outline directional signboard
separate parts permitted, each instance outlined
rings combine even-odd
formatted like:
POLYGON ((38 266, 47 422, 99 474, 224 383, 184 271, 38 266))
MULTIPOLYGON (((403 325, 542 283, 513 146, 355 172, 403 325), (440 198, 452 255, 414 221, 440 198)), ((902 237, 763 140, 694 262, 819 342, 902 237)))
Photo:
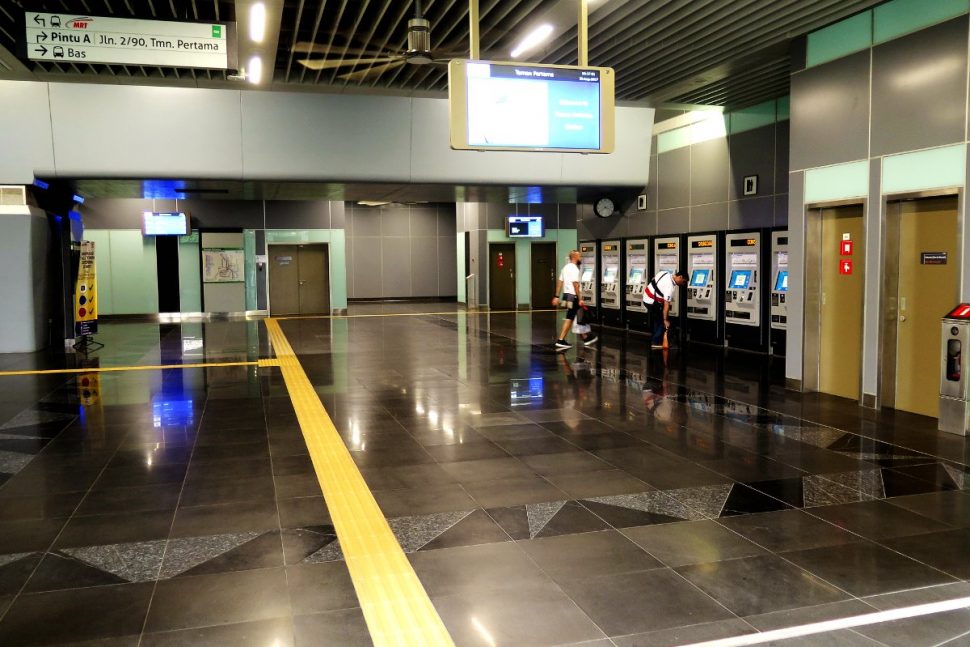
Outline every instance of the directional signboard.
POLYGON ((232 69, 236 67, 235 46, 227 32, 235 25, 127 19, 92 16, 25 12, 27 57, 31 60, 82 63, 100 63, 220 69, 232 69))

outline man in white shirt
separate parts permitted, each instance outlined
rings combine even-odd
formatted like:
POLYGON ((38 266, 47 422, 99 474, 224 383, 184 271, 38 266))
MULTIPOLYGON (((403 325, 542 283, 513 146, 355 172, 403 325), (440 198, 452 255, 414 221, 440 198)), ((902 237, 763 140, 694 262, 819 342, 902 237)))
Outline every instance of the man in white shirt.
POLYGON ((652 348, 657 349, 662 347, 664 333, 670 328, 669 316, 670 304, 676 289, 687 283, 687 277, 681 272, 671 272, 666 270, 657 273, 645 287, 642 298, 648 309, 653 330, 652 343, 652 348))
MULTIPOLYGON (((552 306, 560 306, 560 293, 568 306, 566 316, 555 345, 557 350, 564 350, 571 347, 566 338, 578 311, 584 305, 581 297, 580 284, 580 274, 579 265, 581 261, 581 255, 579 251, 573 249, 568 256, 569 261, 562 269, 557 282, 556 293, 552 300, 552 306)), ((596 341, 597 337, 591 334, 583 334, 583 341, 586 346, 590 345, 596 341)))

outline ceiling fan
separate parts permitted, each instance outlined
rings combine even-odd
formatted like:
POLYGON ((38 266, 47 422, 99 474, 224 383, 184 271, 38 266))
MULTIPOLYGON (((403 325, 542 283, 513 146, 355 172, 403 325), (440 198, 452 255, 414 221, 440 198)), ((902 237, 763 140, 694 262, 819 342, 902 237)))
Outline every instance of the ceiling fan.
POLYGON ((418 65, 438 64, 445 65, 452 59, 463 55, 465 50, 431 49, 430 23, 422 14, 420 0, 415 1, 415 16, 408 21, 407 48, 403 51, 376 51, 325 45, 307 42, 296 42, 292 50, 297 53, 333 55, 331 58, 310 58, 296 59, 299 63, 312 70, 321 70, 355 66, 368 66, 361 70, 339 75, 338 80, 359 81, 371 76, 377 76, 387 71, 407 64, 418 65), (355 56, 347 58, 348 54, 355 56))

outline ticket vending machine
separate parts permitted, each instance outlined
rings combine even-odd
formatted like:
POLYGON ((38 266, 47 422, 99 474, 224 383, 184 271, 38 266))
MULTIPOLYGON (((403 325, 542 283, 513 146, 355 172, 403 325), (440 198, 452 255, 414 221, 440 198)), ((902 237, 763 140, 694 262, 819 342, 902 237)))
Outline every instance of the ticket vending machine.
POLYGON ((647 331, 648 322, 646 306, 643 302, 643 291, 644 287, 651 277, 648 273, 649 269, 649 255, 650 245, 647 239, 625 240, 624 247, 624 271, 625 275, 624 296, 624 318, 627 328, 636 331, 643 332, 647 331))
MULTIPOLYGON (((649 282, 654 276, 663 271, 674 273, 678 271, 683 271, 685 261, 683 240, 680 236, 654 237, 652 244, 652 268, 646 277, 645 282, 649 282)), ((685 330, 684 321, 684 309, 681 305, 684 299, 684 288, 674 291, 668 315, 671 322, 676 324, 675 338, 682 338, 685 330)))
POLYGON ((597 297, 598 293, 597 281, 599 274, 599 264, 598 243, 594 241, 580 243, 579 251, 581 255, 580 272, 580 288, 582 300, 587 307, 595 320, 598 307, 597 297))
POLYGON ((788 254, 788 230, 771 232, 771 261, 772 265, 771 276, 770 321, 769 339, 771 353, 785 356, 787 339, 787 299, 789 275, 788 254))
POLYGON ((721 265, 718 261, 722 254, 722 235, 714 233, 687 236, 687 269, 688 273, 686 326, 689 341, 718 344, 723 343, 723 333, 722 328, 719 269, 721 265))
POLYGON ((622 288, 622 263, 621 242, 617 240, 605 240, 600 242, 600 274, 599 305, 600 323, 607 325, 621 327, 623 323, 622 312, 623 293, 622 288))
POLYGON ((732 348, 760 351, 767 350, 768 328, 765 324, 764 307, 765 301, 763 297, 766 256, 762 253, 765 237, 760 231, 731 232, 725 235, 724 276, 726 280, 724 288, 724 332, 726 345, 732 348))

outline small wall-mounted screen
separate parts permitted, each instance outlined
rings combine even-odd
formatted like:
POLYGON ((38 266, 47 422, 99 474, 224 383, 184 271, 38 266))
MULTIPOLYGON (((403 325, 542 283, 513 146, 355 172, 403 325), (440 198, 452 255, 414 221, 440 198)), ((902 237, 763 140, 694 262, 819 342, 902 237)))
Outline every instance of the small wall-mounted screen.
POLYGON ((728 289, 749 289, 752 277, 752 270, 733 270, 731 274, 730 281, 728 289))
POLYGON ((642 268, 634 268, 630 270, 628 282, 632 284, 638 284, 642 282, 644 273, 642 268))
POLYGON ((788 288, 788 271, 784 270, 778 272, 775 283, 774 287, 774 291, 779 292, 787 292, 788 288))
POLYGON ((708 282, 708 278, 710 274, 710 270, 706 269, 697 269, 692 272, 690 283, 690 287, 705 287, 708 282))
POLYGON ((583 270, 581 277, 581 282, 591 282, 593 279, 593 271, 590 267, 583 270))
POLYGON ((143 235, 148 236, 174 235, 179 236, 187 235, 189 232, 189 221, 187 215, 183 212, 164 213, 152 212, 143 212, 143 235))
POLYGON ((541 216, 509 216, 507 220, 507 233, 510 238, 542 238, 545 234, 543 219, 541 216))

